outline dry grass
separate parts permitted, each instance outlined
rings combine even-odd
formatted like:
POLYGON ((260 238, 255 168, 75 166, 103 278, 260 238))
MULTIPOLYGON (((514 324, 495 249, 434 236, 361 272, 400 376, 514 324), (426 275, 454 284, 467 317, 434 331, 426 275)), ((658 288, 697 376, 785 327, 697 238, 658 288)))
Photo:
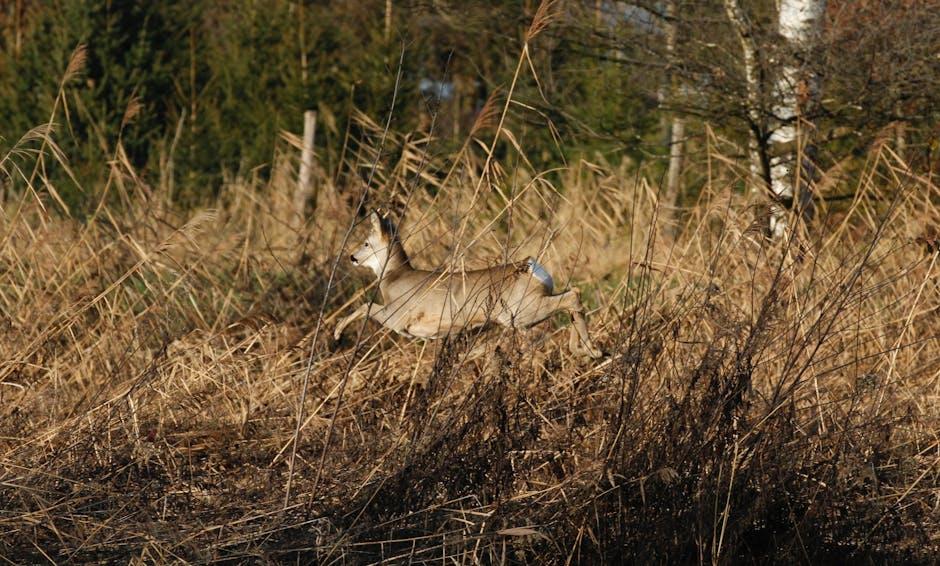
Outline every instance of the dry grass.
POLYGON ((755 228, 754 206, 734 188, 740 171, 714 147, 700 203, 684 213, 681 234, 674 240, 653 186, 625 166, 580 162, 555 177, 491 161, 485 143, 475 140, 447 162, 435 163, 424 153, 425 141, 388 136, 395 160, 377 159, 377 142, 349 152, 352 172, 380 162, 368 200, 402 213, 406 245, 420 265, 478 266, 499 258, 535 255, 552 270, 558 285, 578 283, 591 307, 591 329, 611 358, 595 365, 567 354, 562 319, 540 326, 530 337, 485 332, 427 344, 394 336, 369 323, 358 338, 334 345, 327 339, 337 318, 366 297, 367 276, 342 262, 327 295, 330 271, 355 212, 359 184, 320 171, 318 206, 300 234, 286 228, 292 164, 284 158, 268 183, 237 179, 226 186, 212 208, 184 214, 167 205, 164 187, 149 188, 117 154, 101 205, 83 221, 60 218, 39 202, 40 187, 6 203, 0 225, 0 555, 14 562, 315 561, 321 563, 417 562, 820 562, 860 560, 930 562, 938 551, 940 372, 938 257, 916 240, 939 221, 937 186, 913 175, 884 147, 871 157, 862 177, 833 189, 861 189, 847 210, 827 214, 797 242, 767 243, 755 228), (310 372, 287 504, 285 500, 301 387, 309 363, 310 372), (467 359, 473 343, 486 345, 486 357, 467 359))

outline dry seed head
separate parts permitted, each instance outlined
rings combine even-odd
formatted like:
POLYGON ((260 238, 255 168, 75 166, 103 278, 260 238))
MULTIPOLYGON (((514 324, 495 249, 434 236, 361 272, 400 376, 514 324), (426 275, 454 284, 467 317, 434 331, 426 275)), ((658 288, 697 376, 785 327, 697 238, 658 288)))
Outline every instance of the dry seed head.
POLYGON ((138 96, 134 95, 129 100, 122 118, 121 127, 122 129, 139 115, 142 107, 138 96))
POLYGON ((66 84, 83 71, 87 62, 87 48, 85 44, 79 44, 71 54, 67 67, 62 79, 62 84, 66 84))
POLYGON ((491 92, 480 111, 471 128, 470 137, 474 136, 481 131, 494 127, 497 122, 500 111, 501 110, 498 102, 501 92, 501 88, 496 88, 491 92))
POLYGON ((526 42, 530 42, 534 38, 558 18, 559 13, 557 0, 543 0, 538 9, 526 33, 525 38, 526 42))

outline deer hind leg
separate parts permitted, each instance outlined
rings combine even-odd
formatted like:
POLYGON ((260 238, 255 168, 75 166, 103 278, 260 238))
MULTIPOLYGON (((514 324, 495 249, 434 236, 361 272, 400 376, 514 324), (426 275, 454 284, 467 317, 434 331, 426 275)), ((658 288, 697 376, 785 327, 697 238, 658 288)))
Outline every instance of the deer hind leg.
POLYGON ((572 333, 569 339, 569 347, 576 352, 583 352, 593 358, 598 358, 602 356, 601 351, 595 347, 590 337, 584 315, 584 308, 581 302, 579 289, 573 288, 567 292, 556 295, 540 297, 532 302, 531 306, 527 305, 517 320, 523 326, 529 326, 542 321, 557 311, 567 311, 573 319, 573 327, 576 334, 572 333), (576 337, 580 339, 583 349, 579 347, 576 337))
MULTIPOLYGON (((571 314, 573 321, 573 327, 579 338, 587 354, 592 358, 596 359, 602 357, 602 353, 594 344, 590 337, 584 313, 584 308, 580 298, 580 290, 577 288, 573 288, 565 294, 569 296, 570 305, 567 310, 571 314)), ((578 349, 573 347, 574 338, 574 333, 569 333, 569 343, 574 351, 578 349)))
POLYGON ((583 306, 580 310, 575 310, 569 311, 573 319, 572 331, 569 331, 569 345, 571 349, 577 351, 577 338, 579 338, 587 354, 592 358, 596 359, 602 357, 602 353, 593 343, 590 337, 587 326, 585 317, 583 313, 583 306))

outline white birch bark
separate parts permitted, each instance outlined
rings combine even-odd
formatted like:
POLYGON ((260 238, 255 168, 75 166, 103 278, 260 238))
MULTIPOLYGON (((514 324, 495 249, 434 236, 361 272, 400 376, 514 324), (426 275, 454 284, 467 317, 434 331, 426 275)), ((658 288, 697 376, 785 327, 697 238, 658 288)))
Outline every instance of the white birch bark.
MULTIPOLYGON (((675 207, 677 203, 680 186, 680 177, 684 160, 685 128, 685 120, 680 114, 674 113, 670 129, 669 140, 669 158, 667 175, 666 192, 669 205, 675 207)), ((669 0, 667 7, 667 15, 668 19, 666 23, 667 39, 667 51, 670 65, 675 65, 677 59, 676 55, 677 27, 675 20, 677 13, 676 0, 669 0)), ((669 79, 672 102, 676 103, 680 90, 674 69, 670 74, 669 79)))
POLYGON ((685 121, 681 116, 677 115, 673 118, 670 130, 670 140, 669 163, 667 175, 667 192, 671 206, 676 206, 678 201, 681 174, 684 162, 684 155, 685 121))
POLYGON ((306 207, 314 192, 314 188, 312 179, 314 166, 314 146, 316 130, 317 116, 316 111, 305 111, 304 118, 303 146, 301 153, 301 159, 298 177, 298 182, 293 195, 293 220, 292 225, 298 230, 304 225, 306 207))
MULTIPOLYGON (((779 31, 786 43, 787 58, 782 65, 776 86, 777 103, 774 109, 774 114, 780 123, 769 138, 772 158, 770 170, 771 190, 779 201, 792 202, 798 209, 805 220, 811 219, 815 213, 809 184, 813 179, 806 179, 805 171, 813 165, 801 161, 807 157, 800 154, 797 136, 797 123, 805 107, 816 104, 819 98, 819 81, 816 75, 798 65, 821 34, 827 0, 780 0, 778 19, 779 31), (796 173, 798 167, 804 171, 796 173)), ((770 231, 773 237, 781 237, 786 230, 786 211, 776 204, 771 209, 770 231)))
MULTIPOLYGON (((760 86, 758 68, 757 48, 750 25, 747 20, 738 0, 724 0, 724 4, 727 15, 738 36, 742 49, 746 87, 747 107, 748 118, 752 125, 757 126, 761 124, 762 120, 760 109, 760 86)), ((751 190, 756 191, 763 186, 762 163, 759 150, 759 142, 754 131, 750 131, 748 144, 751 190)))
POLYGON ((392 0, 386 0, 385 8, 384 23, 384 38, 387 42, 390 38, 392 19, 392 0))

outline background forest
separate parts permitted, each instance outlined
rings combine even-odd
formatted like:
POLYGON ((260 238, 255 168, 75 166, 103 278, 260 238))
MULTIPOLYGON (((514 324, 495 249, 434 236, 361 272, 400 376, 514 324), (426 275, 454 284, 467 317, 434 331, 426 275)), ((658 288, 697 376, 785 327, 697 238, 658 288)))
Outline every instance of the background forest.
POLYGON ((940 3, 936 0, 348 0, 0 0, 0 557, 16 563, 284 563, 932 563, 940 553, 940 243, 937 174, 940 144, 940 3), (552 272, 557 289, 579 286, 605 360, 591 363, 564 349, 568 320, 562 315, 526 333, 487 331, 425 342, 395 335, 372 323, 351 326, 342 341, 331 340, 334 323, 377 294, 371 277, 343 261, 362 236, 362 213, 378 205, 391 212, 417 267, 472 268, 533 255, 552 272))
MULTIPOLYGON (((61 133, 56 137, 82 186, 92 189, 109 175, 102 165, 119 140, 133 166, 152 173, 171 158, 183 201, 214 196, 226 176, 269 175, 280 131, 301 133, 304 110, 317 110, 320 118, 316 147, 323 167, 337 171, 344 139, 363 135, 352 119, 356 111, 379 121, 391 111, 394 131, 425 136, 435 116, 433 151, 444 154, 460 147, 487 99, 510 86, 525 31, 539 6, 538 2, 315 2, 261 1, 137 2, 130 0, 48 2, 8 0, 0 8, 0 116, 6 149, 32 127, 47 122, 62 88, 61 133), (87 63, 64 84, 59 84, 71 55, 80 44, 86 51, 87 63)), ((670 146, 669 119, 678 115, 691 121, 684 131, 693 163, 704 155, 704 126, 744 147, 751 128, 768 137, 773 116, 775 68, 789 51, 778 35, 775 2, 747 2, 744 18, 756 45, 762 94, 757 120, 750 120, 740 41, 723 2, 609 2, 599 0, 561 3, 527 55, 534 71, 516 85, 509 120, 519 125, 532 163, 546 169, 596 151, 615 162, 625 157, 663 172, 670 146)), ((829 2, 824 33, 799 62, 820 76, 824 102, 807 117, 816 125, 815 140, 821 147, 819 166, 825 171, 890 135, 919 166, 930 168, 936 149, 939 14, 931 2, 904 2, 829 2)), ((702 183, 701 172, 690 166, 683 187, 691 200, 702 183)), ((60 190, 67 202, 82 206, 75 184, 66 183, 60 190)))

